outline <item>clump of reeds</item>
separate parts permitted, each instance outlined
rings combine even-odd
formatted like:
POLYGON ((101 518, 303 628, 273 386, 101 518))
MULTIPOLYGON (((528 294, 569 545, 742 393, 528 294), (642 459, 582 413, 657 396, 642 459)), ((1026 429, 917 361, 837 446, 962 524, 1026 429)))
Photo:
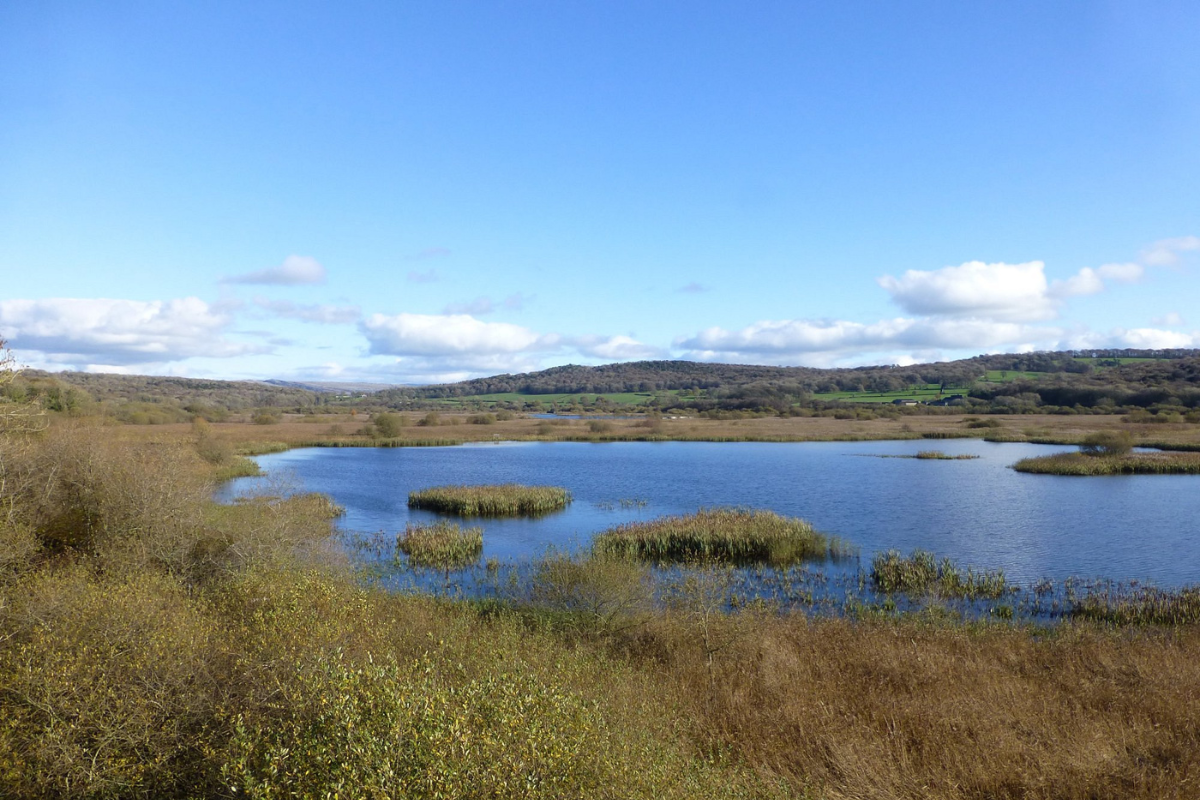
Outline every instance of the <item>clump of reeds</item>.
POLYGON ((939 450, 920 450, 913 457, 917 459, 928 460, 968 460, 980 458, 974 454, 967 454, 951 455, 939 450))
POLYGON ((1200 453, 1132 453, 1124 455, 1096 456, 1080 452, 1068 452, 1023 459, 1012 465, 1015 470, 1028 473, 1073 476, 1093 476, 1147 474, 1200 474, 1200 453))
POLYGON ((571 493, 564 488, 548 486, 529 486, 517 484, 501 484, 497 485, 450 485, 434 487, 409 493, 408 504, 410 508, 428 510, 467 516, 536 516, 564 509, 571 501, 571 493))
POLYGON ((876 589, 887 594, 900 593, 911 595, 935 595, 970 599, 1002 597, 1008 589, 1002 570, 977 572, 970 568, 963 570, 947 558, 938 563, 933 553, 916 549, 906 558, 896 549, 878 553, 873 559, 870 576, 876 589))
POLYGON ((397 548, 408 556, 408 563, 413 566, 438 568, 448 570, 468 566, 478 559, 482 551, 482 527, 467 527, 445 520, 427 524, 409 523, 397 539, 397 548))
POLYGON ((1151 587, 1119 587, 1107 586, 1073 599, 1070 612, 1072 616, 1117 625, 1167 625, 1194 624, 1200 621, 1200 586, 1191 586, 1172 591, 1151 587))
POLYGON ((596 554, 628 557, 659 562, 714 560, 741 564, 769 562, 778 565, 852 555, 855 549, 843 540, 818 533, 807 521, 778 515, 770 511, 735 508, 701 509, 695 514, 668 516, 644 522, 625 523, 601 532, 592 543, 596 554))

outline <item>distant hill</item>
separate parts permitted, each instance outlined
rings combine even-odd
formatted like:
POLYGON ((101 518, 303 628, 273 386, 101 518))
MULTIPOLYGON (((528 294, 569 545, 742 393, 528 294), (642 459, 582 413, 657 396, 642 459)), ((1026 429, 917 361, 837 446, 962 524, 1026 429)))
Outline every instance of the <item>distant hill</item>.
POLYGON ((343 407, 410 408, 443 404, 503 404, 513 408, 537 408, 540 400, 575 403, 582 395, 593 408, 612 404, 698 411, 737 410, 789 413, 800 407, 818 408, 850 402, 886 402, 906 396, 924 401, 941 399, 983 410, 1061 410, 1133 408, 1200 410, 1200 350, 1090 350, 978 356, 962 360, 905 366, 870 366, 836 369, 666 361, 647 361, 591 366, 567 365, 530 373, 500 375, 449 384, 415 387, 355 381, 235 381, 27 370, 3 391, 40 400, 48 409, 73 413, 102 412, 130 422, 178 422, 200 416, 217 420, 230 413, 266 408, 306 412, 343 407))
POLYGON ((1162 372, 1165 367, 1146 368, 1144 364, 1200 358, 1200 350, 1090 350, 980 356, 956 361, 902 366, 872 366, 830 369, 727 364, 680 361, 645 361, 592 366, 568 365, 529 373, 500 375, 448 384, 396 389, 381 393, 400 397, 421 398, 463 397, 510 392, 530 395, 635 392, 689 389, 727 389, 753 384, 791 384, 811 393, 843 391, 890 391, 914 384, 941 383, 966 386, 986 376, 989 371, 1005 371, 1017 373, 1087 374, 1100 371, 1104 367, 1119 367, 1119 374, 1162 372))
POLYGON ((402 384, 390 384, 361 381, 357 382, 325 381, 290 381, 278 379, 268 379, 263 383, 286 388, 294 388, 317 392, 328 392, 338 394, 351 392, 358 393, 371 393, 393 388, 400 388, 402 384))

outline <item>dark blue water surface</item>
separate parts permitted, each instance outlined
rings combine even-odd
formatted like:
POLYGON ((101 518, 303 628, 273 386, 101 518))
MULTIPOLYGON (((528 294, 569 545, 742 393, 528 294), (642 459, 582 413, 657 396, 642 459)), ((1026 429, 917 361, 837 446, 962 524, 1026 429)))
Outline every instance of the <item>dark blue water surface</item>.
MULTIPOLYGON (((1153 582, 1165 587, 1200 582, 1200 476, 1145 476, 1078 478, 1021 474, 1007 468, 1020 458, 1073 448, 955 440, 927 441, 784 443, 508 443, 429 448, 302 449, 257 458, 271 480, 283 479, 295 490, 325 492, 348 510, 340 525, 350 531, 401 531, 407 522, 433 520, 437 515, 407 509, 408 492, 444 483, 515 483, 563 485, 573 493, 574 502, 566 511, 537 519, 482 520, 485 558, 521 559, 544 554, 549 546, 566 549, 586 544, 595 533, 619 522, 694 511, 701 507, 736 505, 767 509, 808 520, 820 530, 843 537, 859 547, 866 563, 877 550, 922 548, 969 566, 1004 570, 1011 582, 1077 576, 1153 582), (976 454, 976 460, 944 461, 870 457, 911 454, 934 447, 950 454, 976 454)), ((264 479, 240 479, 224 490, 225 498, 260 488, 264 479)))

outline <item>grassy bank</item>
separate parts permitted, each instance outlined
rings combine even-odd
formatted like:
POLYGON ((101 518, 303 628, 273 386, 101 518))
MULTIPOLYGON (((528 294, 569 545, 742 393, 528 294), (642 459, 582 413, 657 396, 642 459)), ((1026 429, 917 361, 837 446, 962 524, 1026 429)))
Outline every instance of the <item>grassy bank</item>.
POLYGON ((531 486, 516 484, 500 484, 496 485, 456 485, 438 486, 409 493, 408 506, 412 508, 466 516, 504 517, 509 516, 537 516, 564 509, 571 501, 571 494, 561 487, 541 486, 531 486))
POLYGON ((731 508, 703 509, 693 514, 663 517, 645 522, 626 523, 601 532, 594 538, 593 551, 601 555, 628 557, 656 562, 699 560, 716 560, 739 564, 762 562, 782 565, 800 561, 842 556, 854 552, 850 544, 815 531, 810 524, 802 520, 781 516, 769 511, 731 508))

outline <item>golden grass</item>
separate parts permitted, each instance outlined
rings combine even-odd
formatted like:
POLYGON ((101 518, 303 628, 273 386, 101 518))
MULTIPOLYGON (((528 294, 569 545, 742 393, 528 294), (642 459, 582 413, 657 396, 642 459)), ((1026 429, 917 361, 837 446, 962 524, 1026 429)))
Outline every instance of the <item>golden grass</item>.
POLYGON ((870 800, 964 800, 968 798, 1039 798, 1069 800, 1195 797, 1200 758, 1200 629, 1189 627, 1167 632, 1111 632, 1067 625, 1041 635, 1000 625, 978 628, 930 625, 915 621, 886 622, 745 615, 721 620, 723 647, 708 664, 696 621, 655 617, 635 645, 691 700, 691 712, 714 743, 730 748, 753 767, 817 789, 813 796, 870 800))

